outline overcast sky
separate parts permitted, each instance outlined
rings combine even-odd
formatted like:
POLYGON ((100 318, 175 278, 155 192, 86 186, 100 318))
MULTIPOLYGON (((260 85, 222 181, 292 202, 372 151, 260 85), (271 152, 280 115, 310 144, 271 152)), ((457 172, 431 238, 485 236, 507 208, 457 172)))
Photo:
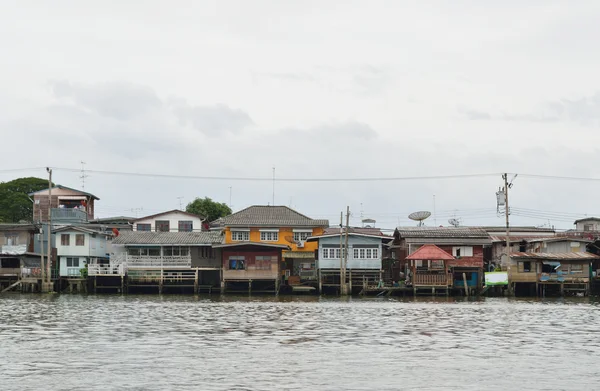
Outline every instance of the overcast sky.
MULTIPOLYGON (((2 146, 0 169, 53 166, 55 182, 80 189, 80 175, 57 168, 79 168, 84 160, 88 170, 231 177, 270 177, 274 166, 278 178, 400 177, 511 172, 600 178, 600 79, 599 75, 600 1, 308 1, 182 1, 33 1, 3 2, 0 14, 0 123, 2 146)), ((503 183, 499 176, 464 179, 375 182, 276 182, 275 203, 289 205, 314 218, 328 218, 336 224, 341 210, 350 205, 355 225, 361 216, 375 218, 378 226, 412 225, 406 216, 414 210, 435 210, 437 215, 426 223, 441 225, 455 215, 465 224, 501 225, 504 219, 496 216, 495 190, 503 183)), ((98 195, 97 216, 148 214, 180 207, 199 195, 228 203, 231 189, 233 209, 272 202, 272 182, 192 180, 120 176, 89 173, 84 189, 98 195)), ((515 179, 511 194, 514 224, 571 226, 575 216, 600 214, 598 201, 599 182, 538 179, 522 176, 515 179)), ((45 171, 0 172, 0 182, 27 175, 45 176, 45 171)))

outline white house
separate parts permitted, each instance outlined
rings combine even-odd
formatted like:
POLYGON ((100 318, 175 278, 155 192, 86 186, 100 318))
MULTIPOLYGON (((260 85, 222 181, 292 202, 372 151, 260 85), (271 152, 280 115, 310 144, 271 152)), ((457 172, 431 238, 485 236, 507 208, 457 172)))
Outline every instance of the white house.
POLYGON ((137 231, 173 232, 185 232, 202 231, 202 225, 205 219, 201 216, 179 210, 173 210, 161 213, 144 217, 134 220, 134 230, 137 231))
POLYGON ((107 247, 112 239, 112 233, 96 231, 81 227, 75 226, 68 226, 55 230, 57 255, 60 265, 60 276, 66 277, 73 276, 81 276, 80 270, 93 259, 108 259, 109 256, 107 247))
POLYGON ((587 218, 579 219, 574 222, 577 231, 600 231, 600 218, 594 217, 589 217, 587 218))

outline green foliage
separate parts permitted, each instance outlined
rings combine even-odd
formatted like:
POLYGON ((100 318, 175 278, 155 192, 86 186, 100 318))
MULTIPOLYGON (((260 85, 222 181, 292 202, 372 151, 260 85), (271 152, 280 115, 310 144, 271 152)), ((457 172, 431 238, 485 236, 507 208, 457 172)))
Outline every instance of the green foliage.
POLYGON ((48 188, 48 181, 43 179, 32 177, 26 178, 20 178, 7 182, 0 183, 0 221, 4 223, 16 223, 22 220, 27 221, 33 221, 33 204, 27 194, 48 188))
POLYGON ((214 201, 208 197, 203 198, 197 198, 186 206, 186 212, 203 216, 210 222, 222 217, 226 216, 231 214, 232 212, 228 205, 224 203, 219 203, 214 201))
POLYGON ((86 263, 85 268, 83 268, 79 269, 79 271, 82 279, 83 278, 87 278, 88 276, 88 266, 86 263))

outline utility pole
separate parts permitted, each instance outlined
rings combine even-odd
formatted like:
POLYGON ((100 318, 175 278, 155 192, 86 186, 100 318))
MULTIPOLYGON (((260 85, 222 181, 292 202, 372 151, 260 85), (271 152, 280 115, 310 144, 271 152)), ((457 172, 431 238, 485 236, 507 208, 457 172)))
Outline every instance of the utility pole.
POLYGON ((52 219, 51 215, 52 207, 52 169, 47 166, 47 171, 49 175, 48 184, 49 182, 49 190, 48 197, 49 201, 48 206, 48 232, 47 236, 48 240, 48 246, 46 268, 46 281, 42 281, 42 292, 52 292, 51 268, 52 246, 51 240, 52 236, 52 219))
MULTIPOLYGON (((343 254, 344 258, 344 278, 345 276, 346 278, 346 273, 348 256, 349 234, 349 223, 350 211, 349 206, 347 206, 346 223, 345 244, 345 250, 343 254)), ((344 286, 344 295, 348 294, 347 284, 345 283, 344 286)), ((344 280, 346 282, 345 277, 344 280)))
POLYGON ((345 271, 343 258, 342 253, 343 255, 343 212, 340 212, 340 293, 342 296, 345 283, 345 271))

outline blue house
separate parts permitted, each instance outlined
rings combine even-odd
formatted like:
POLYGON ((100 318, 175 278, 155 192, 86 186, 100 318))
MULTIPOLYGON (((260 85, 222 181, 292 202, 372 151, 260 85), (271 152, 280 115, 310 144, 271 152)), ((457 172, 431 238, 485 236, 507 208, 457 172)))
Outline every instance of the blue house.
POLYGON ((377 228, 349 228, 347 233, 345 228, 341 234, 339 228, 330 228, 325 230, 323 235, 308 238, 307 241, 318 241, 315 266, 318 274, 319 287, 320 291, 325 287, 339 287, 343 268, 345 269, 346 279, 350 289, 360 290, 364 284, 370 282, 371 284, 382 279, 382 260, 383 244, 391 241, 393 237, 385 235, 377 228), (348 253, 346 258, 346 234, 348 243, 348 253))

